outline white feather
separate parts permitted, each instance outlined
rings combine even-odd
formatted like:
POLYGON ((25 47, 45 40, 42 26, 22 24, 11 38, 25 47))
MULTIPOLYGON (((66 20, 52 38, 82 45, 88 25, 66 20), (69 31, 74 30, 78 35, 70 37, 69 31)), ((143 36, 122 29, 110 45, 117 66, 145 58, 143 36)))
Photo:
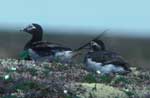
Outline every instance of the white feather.
MULTIPOLYGON (((89 58, 88 57, 86 64, 88 69, 93 71, 97 71, 98 70, 102 68, 102 63, 98 63, 91 60, 93 59, 89 58)), ((100 71, 101 71, 102 70, 100 70, 100 71)))
POLYGON ((30 58, 35 60, 41 57, 36 53, 36 52, 31 49, 28 49, 28 51, 30 58))
POLYGON ((56 52, 54 56, 50 55, 51 56, 46 56, 42 57, 37 54, 36 52, 31 49, 28 49, 29 54, 30 58, 36 61, 57 61, 63 63, 71 63, 72 59, 72 58, 74 54, 72 51, 66 51, 56 52))
POLYGON ((53 57, 51 56, 46 56, 42 57, 37 54, 36 52, 31 49, 28 49, 29 55, 31 59, 37 61, 42 62, 46 61, 47 62, 53 61, 53 57))
POLYGON ((56 52, 55 56, 55 60, 56 59, 63 63, 71 62, 71 60, 73 56, 74 53, 71 51, 62 51, 60 52, 56 52))
POLYGON ((102 67, 102 63, 98 62, 100 63, 98 63, 94 61, 93 62, 91 58, 88 58, 86 64, 88 69, 96 72, 97 71, 99 70, 102 74, 107 74, 117 72, 124 72, 125 71, 123 67, 114 65, 115 64, 111 64, 103 65, 102 67))

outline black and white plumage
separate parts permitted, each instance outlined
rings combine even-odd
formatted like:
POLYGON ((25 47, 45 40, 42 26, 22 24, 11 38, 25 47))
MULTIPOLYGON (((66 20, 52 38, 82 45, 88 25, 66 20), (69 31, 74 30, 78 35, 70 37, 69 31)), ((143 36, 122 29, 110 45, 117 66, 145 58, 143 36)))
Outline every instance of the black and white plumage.
POLYGON ((87 54, 85 58, 85 64, 88 70, 94 71, 96 71, 94 72, 99 71, 103 74, 117 73, 124 74, 130 72, 129 65, 124 59, 122 59, 124 58, 115 52, 110 51, 106 50, 105 46, 103 42, 104 41, 98 40, 94 40, 89 43, 90 49, 90 50, 87 54))
POLYGON ((71 48, 65 47, 59 44, 56 44, 48 42, 42 41, 43 34, 43 30, 41 26, 38 24, 32 23, 32 24, 28 26, 24 29, 23 30, 23 31, 28 33, 32 35, 32 37, 30 41, 28 42, 27 43, 24 48, 24 51, 27 51, 28 55, 25 59, 29 60, 32 59, 30 60, 41 61, 46 61, 51 62, 55 61, 63 63, 70 63, 72 58, 75 54, 72 50, 71 48))

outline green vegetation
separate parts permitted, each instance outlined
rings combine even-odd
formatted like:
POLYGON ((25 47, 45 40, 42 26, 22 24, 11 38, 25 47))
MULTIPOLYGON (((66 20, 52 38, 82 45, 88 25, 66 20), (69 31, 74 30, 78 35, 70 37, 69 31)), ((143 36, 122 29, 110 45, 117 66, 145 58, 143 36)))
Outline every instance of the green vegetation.
POLYGON ((135 94, 131 91, 123 90, 128 96, 130 98, 132 98, 134 95, 135 94))
POLYGON ((101 78, 100 79, 102 83, 108 83, 106 84, 110 83, 111 83, 111 82, 113 78, 114 77, 112 77, 108 75, 103 75, 99 77, 101 78))
POLYGON ((84 77, 85 82, 90 83, 96 83, 96 78, 93 74, 89 74, 84 77))
POLYGON ((57 97, 64 98, 144 98, 149 95, 150 87, 149 82, 150 84, 150 72, 148 71, 144 71, 140 69, 136 68, 132 68, 132 72, 126 75, 110 74, 112 75, 104 75, 96 73, 88 72, 81 64, 69 65, 65 65, 58 63, 46 63, 48 62, 39 63, 31 61, 20 60, 10 59, 0 59, 0 71, 1 69, 0 76, 0 98, 59 98, 57 97))
POLYGON ((126 78, 122 76, 117 75, 119 76, 117 77, 116 78, 114 81, 115 84, 123 83, 128 84, 132 82, 130 81, 126 78))
POLYGON ((29 56, 29 55, 28 51, 25 50, 20 53, 20 58, 23 60, 28 58, 29 56))
POLYGON ((3 98, 20 98, 15 95, 7 95, 2 97, 3 98))

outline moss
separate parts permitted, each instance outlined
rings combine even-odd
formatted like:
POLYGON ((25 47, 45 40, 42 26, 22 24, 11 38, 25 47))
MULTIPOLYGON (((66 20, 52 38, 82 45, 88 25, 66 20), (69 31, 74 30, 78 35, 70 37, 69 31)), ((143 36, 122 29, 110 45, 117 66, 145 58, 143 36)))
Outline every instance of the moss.
POLYGON ((88 83, 96 83, 96 77, 92 74, 91 73, 89 74, 84 77, 84 81, 88 83))
POLYGON ((39 71, 34 68, 28 68, 27 71, 30 72, 31 75, 35 76, 39 73, 36 72, 39 71))
POLYGON ((16 84, 11 87, 10 89, 15 91, 19 90, 26 91, 33 89, 38 89, 42 87, 43 86, 39 84, 34 81, 28 80, 24 81, 18 81, 20 82, 16 84))
POLYGON ((35 67, 32 67, 28 68, 24 68, 16 70, 16 72, 20 73, 20 74, 29 72, 32 76, 34 76, 38 75, 38 71, 35 67))
POLYGON ((100 76, 100 78, 101 82, 106 83, 110 83, 112 81, 112 77, 108 75, 104 75, 100 76))
POLYGON ((23 59, 28 59, 29 58, 29 54, 27 50, 25 50, 21 52, 19 56, 21 58, 19 59, 25 60, 23 59))
POLYGON ((15 95, 7 95, 2 97, 3 98, 20 98, 15 95))
POLYGON ((123 90, 128 96, 130 98, 134 96, 135 94, 131 91, 127 91, 123 90))
POLYGON ((67 95, 64 97, 61 98, 79 98, 81 97, 75 96, 71 96, 67 95))
POLYGON ((115 84, 122 83, 120 82, 127 84, 131 83, 128 79, 122 76, 119 76, 114 80, 115 84))
POLYGON ((49 65, 45 65, 44 68, 45 69, 41 72, 43 72, 45 76, 48 76, 49 72, 51 72, 53 70, 49 65))

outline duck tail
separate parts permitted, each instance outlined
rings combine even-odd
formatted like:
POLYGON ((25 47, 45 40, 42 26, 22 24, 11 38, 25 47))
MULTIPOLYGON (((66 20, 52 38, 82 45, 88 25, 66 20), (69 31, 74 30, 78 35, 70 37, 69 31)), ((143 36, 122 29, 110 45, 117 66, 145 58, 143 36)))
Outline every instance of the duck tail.
POLYGON ((89 45, 90 42, 98 39, 104 35, 106 31, 107 33, 108 29, 107 29, 105 30, 100 34, 96 37, 89 41, 85 44, 74 50, 74 51, 78 51, 82 49, 88 45, 89 45))

